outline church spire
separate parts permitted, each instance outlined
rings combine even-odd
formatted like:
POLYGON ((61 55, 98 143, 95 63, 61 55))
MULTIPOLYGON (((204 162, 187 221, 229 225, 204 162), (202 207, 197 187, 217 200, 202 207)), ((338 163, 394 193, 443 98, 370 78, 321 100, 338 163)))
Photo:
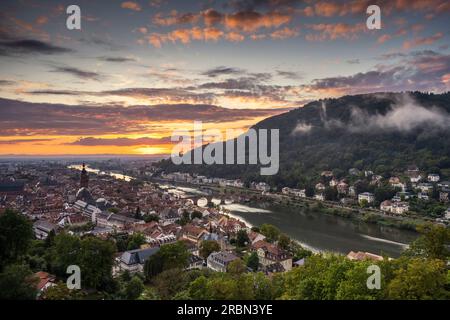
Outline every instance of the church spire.
POLYGON ((82 169, 80 177, 80 187, 88 188, 89 180, 88 174, 85 167, 85 163, 82 164, 82 169))

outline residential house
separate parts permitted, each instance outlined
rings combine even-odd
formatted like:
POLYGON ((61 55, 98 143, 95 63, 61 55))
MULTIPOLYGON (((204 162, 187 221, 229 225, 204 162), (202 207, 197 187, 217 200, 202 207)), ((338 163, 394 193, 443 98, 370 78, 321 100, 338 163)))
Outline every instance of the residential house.
POLYGON ((252 244, 251 247, 252 250, 257 252, 259 259, 260 264, 264 267, 278 263, 284 267, 284 271, 288 271, 292 269, 292 258, 290 254, 286 251, 278 247, 277 245, 269 243, 264 240, 260 240, 252 244))
POLYGON ((314 199, 321 201, 324 201, 325 199, 325 197, 323 193, 319 193, 314 195, 314 199))
POLYGON ((429 182, 437 182, 441 179, 440 178, 439 174, 434 174, 430 173, 427 178, 429 182))
POLYGON ((233 261, 234 261, 240 258, 238 257, 232 253, 223 251, 219 252, 214 252, 209 255, 207 259, 207 267, 215 271, 220 272, 226 272, 227 270, 228 265, 233 261))
POLYGON ((417 186, 418 189, 422 192, 423 192, 427 193, 432 191, 433 189, 433 185, 430 183, 419 183, 417 186))
POLYGON ((365 200, 369 204, 374 202, 375 198, 374 194, 369 192, 365 192, 358 195, 358 202, 361 203, 365 200))
POLYGON ((160 248, 158 247, 150 247, 152 248, 138 249, 123 252, 119 259, 119 271, 127 271, 132 273, 139 272, 143 272, 145 261, 149 259, 150 257, 158 252, 160 248))
POLYGON ((442 181, 437 183, 438 187, 443 188, 450 188, 450 181, 442 181))
POLYGON ((339 182, 337 186, 337 190, 339 194, 347 194, 349 188, 348 184, 343 181, 342 181, 340 182, 339 182))
POLYGON ((439 193, 439 200, 444 203, 449 202, 449 198, 450 190, 449 188, 442 188, 439 193))
POLYGON ((444 218, 447 220, 450 220, 450 206, 445 212, 444 218))
POLYGON ((392 202, 388 200, 383 201, 380 205, 380 210, 386 212, 391 212, 392 206, 392 202))
POLYGON ((35 277, 39 279, 39 280, 36 287, 37 289, 37 298, 38 298, 49 288, 55 285, 56 276, 55 276, 43 271, 39 271, 34 274, 35 277))
POLYGON ((383 257, 378 255, 367 252, 360 252, 362 251, 355 252, 351 251, 347 256, 348 259, 352 260, 356 260, 361 261, 365 260, 382 261, 383 259, 383 257))
POLYGON ((428 201, 430 198, 428 194, 427 193, 419 192, 417 195, 418 199, 428 201))
POLYGON ((254 231, 250 231, 248 234, 249 239, 251 243, 252 244, 253 244, 261 240, 264 240, 266 237, 260 233, 254 231))
POLYGON ((315 185, 315 189, 318 191, 322 191, 325 190, 326 187, 325 186, 323 183, 320 182, 315 185))
POLYGON ((187 266, 186 270, 198 269, 202 269, 204 266, 204 260, 200 257, 197 255, 192 254, 189 256, 188 263, 188 268, 187 266))
POLYGON ((36 238, 39 239, 46 239, 52 230, 55 234, 58 230, 58 226, 57 225, 45 220, 39 220, 33 223, 33 230, 36 238))
POLYGON ((181 234, 181 238, 183 239, 187 239, 194 242, 194 243, 198 244, 202 241, 201 240, 204 235, 209 233, 206 229, 190 224, 186 224, 182 229, 181 234))

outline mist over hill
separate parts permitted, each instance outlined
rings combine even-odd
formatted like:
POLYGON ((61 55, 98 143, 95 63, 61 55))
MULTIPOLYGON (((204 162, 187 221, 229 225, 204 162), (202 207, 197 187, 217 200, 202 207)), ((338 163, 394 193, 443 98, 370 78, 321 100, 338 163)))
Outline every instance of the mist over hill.
POLYGON ((410 165, 417 165, 422 171, 439 173, 445 177, 450 177, 450 92, 439 94, 432 94, 417 92, 406 93, 380 93, 345 96, 335 99, 325 99, 312 102, 304 106, 279 115, 268 118, 254 125, 254 129, 280 129, 280 168, 278 174, 271 176, 260 176, 259 165, 174 165, 170 159, 159 163, 160 168, 166 172, 177 171, 197 173, 213 177, 240 178, 246 181, 265 181, 274 186, 302 187, 316 179, 323 170, 332 170, 337 178, 345 176, 350 168, 356 168, 362 170, 370 170, 377 174, 388 176, 396 172, 402 172, 410 165))

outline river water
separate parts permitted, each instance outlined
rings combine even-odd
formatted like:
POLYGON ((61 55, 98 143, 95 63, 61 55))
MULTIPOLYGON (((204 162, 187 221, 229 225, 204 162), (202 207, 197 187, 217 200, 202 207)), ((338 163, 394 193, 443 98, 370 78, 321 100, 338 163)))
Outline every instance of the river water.
MULTIPOLYGON (((304 208, 296 208, 277 205, 256 205, 231 204, 221 206, 230 211, 232 216, 240 219, 250 226, 259 226, 265 223, 274 225, 292 238, 313 251, 330 251, 345 254, 351 251, 362 251, 377 254, 386 254, 392 257, 398 257, 411 241, 417 238, 417 233, 411 231, 370 223, 360 222, 337 216, 328 215, 318 212, 313 212, 304 208)), ((203 192, 194 188, 181 187, 170 184, 161 184, 162 188, 181 195, 202 194, 203 192)), ((87 166, 86 171, 97 174, 108 174, 118 179, 129 181, 134 178, 115 173, 105 173, 87 166)), ((82 170, 80 165, 72 165, 71 169, 82 170)))
POLYGON ((283 232, 313 251, 331 251, 346 254, 352 251, 365 251, 377 254, 386 254, 392 257, 398 257, 411 241, 417 238, 417 233, 411 231, 369 223, 355 221, 341 217, 329 215, 318 212, 313 212, 304 208, 293 208, 279 205, 265 206, 261 208, 237 204, 223 206, 232 212, 232 215, 252 226, 259 226, 265 222, 276 226, 283 232))

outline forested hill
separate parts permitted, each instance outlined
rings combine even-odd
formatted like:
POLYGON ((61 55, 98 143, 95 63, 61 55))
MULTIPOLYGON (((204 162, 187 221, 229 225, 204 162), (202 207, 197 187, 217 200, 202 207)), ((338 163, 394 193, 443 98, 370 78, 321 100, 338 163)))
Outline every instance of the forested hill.
POLYGON ((170 159, 160 162, 159 166, 166 172, 172 171, 195 172, 212 177, 240 178, 245 180, 266 181, 273 185, 300 187, 317 178, 323 170, 332 170, 337 178, 345 176, 350 168, 357 168, 361 170, 370 170, 377 174, 388 176, 396 172, 402 172, 410 165, 417 165, 422 171, 438 173, 448 178, 450 174, 450 92, 439 94, 413 93, 382 93, 347 96, 335 99, 326 99, 312 102, 300 108, 264 120, 255 125, 254 128, 280 129, 280 169, 278 174, 273 176, 261 176, 258 165, 173 165, 170 159))

